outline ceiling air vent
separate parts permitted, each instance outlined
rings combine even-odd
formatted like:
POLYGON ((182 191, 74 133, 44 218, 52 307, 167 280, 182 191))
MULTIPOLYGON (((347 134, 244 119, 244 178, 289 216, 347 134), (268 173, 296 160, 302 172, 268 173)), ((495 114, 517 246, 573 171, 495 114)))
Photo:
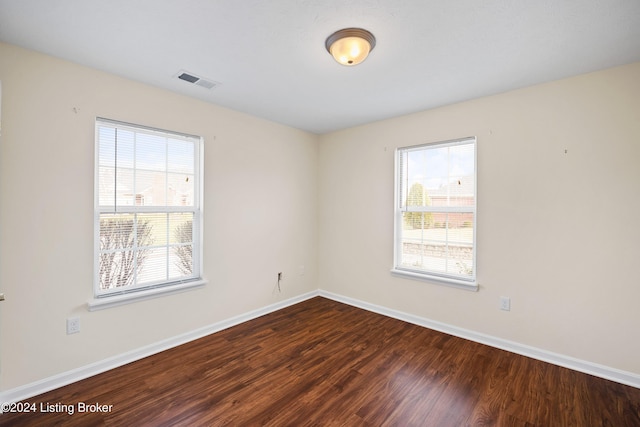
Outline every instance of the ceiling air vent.
POLYGON ((209 89, 213 89, 221 84, 220 83, 212 80, 201 77, 189 72, 181 71, 176 74, 177 78, 192 84, 209 89))

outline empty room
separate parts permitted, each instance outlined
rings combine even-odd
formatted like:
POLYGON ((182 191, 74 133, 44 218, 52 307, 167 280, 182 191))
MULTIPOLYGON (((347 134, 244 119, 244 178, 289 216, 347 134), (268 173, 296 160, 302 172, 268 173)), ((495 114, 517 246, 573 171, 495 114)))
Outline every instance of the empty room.
POLYGON ((640 2, 633 0, 450 1, 154 0, 0 0, 0 425, 405 426, 640 426, 640 223, 640 2))

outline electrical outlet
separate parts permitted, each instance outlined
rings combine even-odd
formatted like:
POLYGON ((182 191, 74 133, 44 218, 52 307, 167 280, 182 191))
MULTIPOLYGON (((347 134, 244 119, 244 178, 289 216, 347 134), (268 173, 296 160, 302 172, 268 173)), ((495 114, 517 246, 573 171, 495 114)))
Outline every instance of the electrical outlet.
POLYGON ((79 333, 80 331, 80 320, 77 316, 73 318, 67 318, 66 324, 67 330, 67 335, 72 334, 79 333))
POLYGON ((501 296, 500 299, 500 309, 506 311, 510 311, 510 298, 508 297, 501 296))

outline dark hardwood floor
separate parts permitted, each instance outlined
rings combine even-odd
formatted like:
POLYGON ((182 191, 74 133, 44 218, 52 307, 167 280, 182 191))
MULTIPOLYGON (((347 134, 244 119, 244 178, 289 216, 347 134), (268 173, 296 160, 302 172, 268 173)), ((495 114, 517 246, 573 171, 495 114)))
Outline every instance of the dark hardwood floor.
POLYGON ((109 425, 120 426, 455 426, 640 426, 640 390, 423 328, 326 299, 317 297, 260 318, 28 400, 39 413, 0 414, 0 426, 63 426, 109 425), (108 412, 77 412, 83 406, 97 403, 108 412), (46 408, 63 412, 39 412, 46 408))

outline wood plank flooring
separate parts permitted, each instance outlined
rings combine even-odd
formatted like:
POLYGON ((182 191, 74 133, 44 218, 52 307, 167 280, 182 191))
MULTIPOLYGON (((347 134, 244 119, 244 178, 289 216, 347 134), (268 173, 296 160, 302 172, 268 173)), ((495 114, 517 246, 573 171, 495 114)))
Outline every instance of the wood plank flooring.
POLYGON ((640 390, 423 328, 326 299, 318 297, 212 335, 28 400, 39 413, 0 414, 0 426, 85 426, 96 425, 121 426, 519 426, 640 426, 640 390), (82 404, 112 405, 110 412, 77 412, 82 404), (40 412, 41 406, 55 410, 58 403, 64 412, 40 412))

